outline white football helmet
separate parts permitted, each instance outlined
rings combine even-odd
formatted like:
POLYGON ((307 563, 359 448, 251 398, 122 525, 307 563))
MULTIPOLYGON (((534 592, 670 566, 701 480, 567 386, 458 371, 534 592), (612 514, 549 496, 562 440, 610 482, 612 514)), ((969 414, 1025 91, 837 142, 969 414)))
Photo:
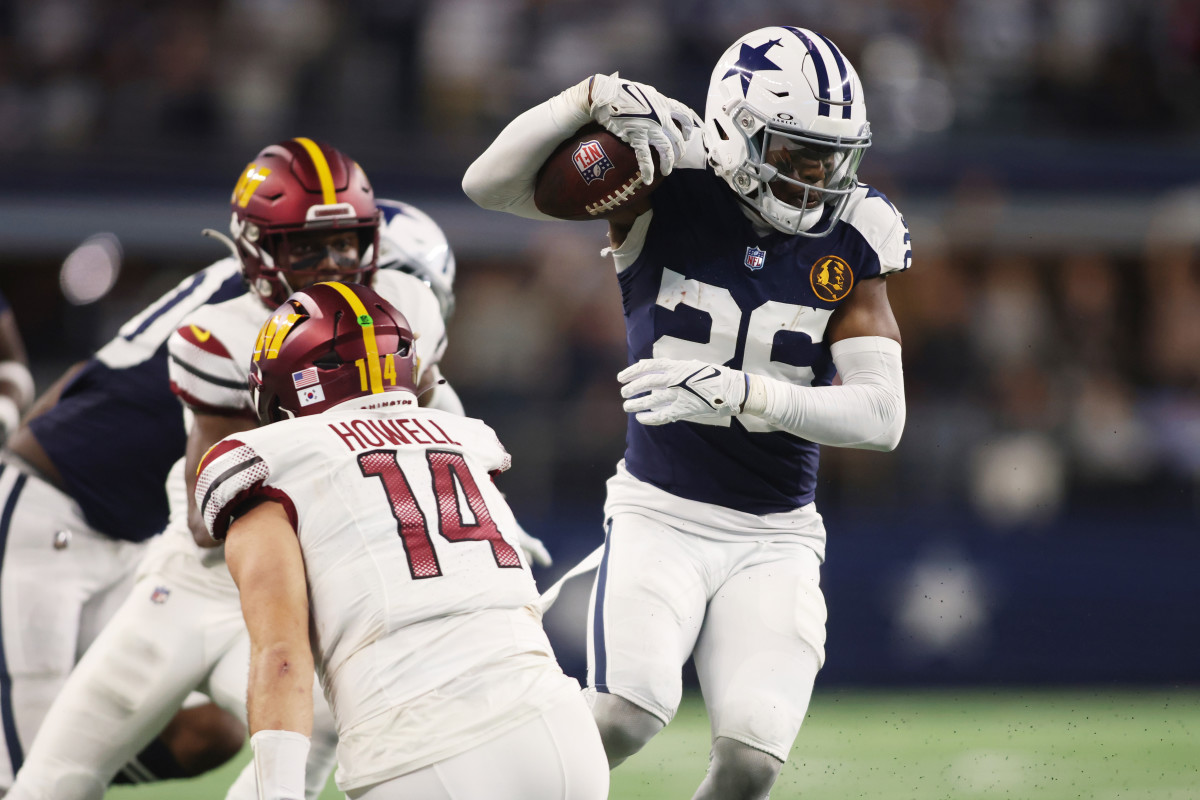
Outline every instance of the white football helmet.
POLYGON ((829 39, 813 31, 787 26, 762 28, 738 39, 719 59, 711 77, 705 112, 704 140, 713 170, 771 226, 786 233, 815 237, 827 235, 840 218, 857 183, 857 168, 871 140, 861 82, 853 66, 829 39))
POLYGON ((454 310, 455 300, 453 286, 456 270, 455 257, 441 228, 426 214, 410 204, 388 199, 377 199, 376 204, 383 216, 380 228, 378 264, 379 269, 394 269, 414 275, 429 286, 439 301, 443 318, 448 320, 454 310))

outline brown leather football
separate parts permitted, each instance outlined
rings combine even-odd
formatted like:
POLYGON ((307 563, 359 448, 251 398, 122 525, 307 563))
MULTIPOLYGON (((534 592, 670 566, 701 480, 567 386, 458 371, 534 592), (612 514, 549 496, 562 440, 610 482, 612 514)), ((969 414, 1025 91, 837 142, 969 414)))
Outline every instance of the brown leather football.
POLYGON ((545 214, 563 219, 582 220, 605 218, 615 211, 624 210, 650 194, 660 183, 661 177, 657 172, 657 154, 652 152, 656 168, 656 181, 648 186, 643 181, 633 149, 600 125, 593 123, 582 128, 556 148, 541 167, 536 178, 534 200, 536 207, 545 214))

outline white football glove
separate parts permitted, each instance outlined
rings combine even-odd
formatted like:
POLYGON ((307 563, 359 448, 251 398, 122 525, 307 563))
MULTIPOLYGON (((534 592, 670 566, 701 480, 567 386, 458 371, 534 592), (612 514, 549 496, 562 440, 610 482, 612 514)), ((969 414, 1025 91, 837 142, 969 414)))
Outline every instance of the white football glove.
MULTIPOLYGON (((514 518, 517 533, 518 545, 529 563, 544 567, 551 566, 553 562, 552 557, 542 541, 529 534, 520 523, 514 518)), ((507 496, 501 492, 502 498, 507 496)))
POLYGON ((623 407, 626 412, 636 414, 637 421, 645 425, 660 425, 678 421, 694 421, 700 418, 727 417, 741 413, 748 390, 748 375, 740 371, 695 360, 643 359, 619 373, 617 377, 624 384, 620 392, 625 399, 623 407))
POLYGON ((528 561, 542 567, 548 567, 552 565, 552 557, 542 541, 531 535, 518 523, 518 544, 528 561))
POLYGON ((644 183, 651 184, 656 175, 650 148, 658 153, 661 175, 668 175, 682 154, 685 145, 693 133, 702 129, 702 123, 694 112, 685 105, 662 94, 649 85, 621 79, 617 72, 609 76, 598 74, 591 79, 590 94, 590 111, 593 119, 634 149, 644 183))

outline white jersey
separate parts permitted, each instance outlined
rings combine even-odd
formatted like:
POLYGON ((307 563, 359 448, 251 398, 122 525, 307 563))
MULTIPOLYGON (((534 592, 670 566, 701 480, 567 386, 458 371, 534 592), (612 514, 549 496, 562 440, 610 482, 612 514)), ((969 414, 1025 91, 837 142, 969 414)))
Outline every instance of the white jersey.
POLYGON ((488 426, 477 420, 417 407, 410 393, 387 394, 384 408, 378 395, 349 401, 323 414, 283 421, 227 438, 204 456, 195 494, 208 530, 219 540, 240 505, 258 496, 282 503, 295 526, 305 562, 317 667, 339 728, 339 788, 351 789, 400 775, 471 748, 535 716, 579 687, 560 671, 537 617, 528 607, 538 598, 536 586, 519 550, 516 521, 490 476, 509 466, 509 456, 488 426))
MULTIPOLYGON (((169 369, 172 390, 190 407, 208 413, 257 419, 247 381, 250 360, 259 330, 272 313, 255 294, 249 293, 223 303, 203 306, 184 318, 168 341, 169 369)), ((186 575, 178 576, 198 590, 220 597, 237 596, 223 561, 223 548, 203 549, 195 546, 187 523, 186 494, 182 469, 177 469, 168 477, 167 492, 171 505, 170 523, 151 548, 141 566, 140 574, 162 567, 164 561, 184 555, 191 560, 199 560, 207 569, 200 571, 185 566, 186 575)), ((414 334, 418 381, 431 366, 439 363, 448 342, 437 298, 420 279, 394 270, 377 271, 371 286, 404 314, 414 334)))

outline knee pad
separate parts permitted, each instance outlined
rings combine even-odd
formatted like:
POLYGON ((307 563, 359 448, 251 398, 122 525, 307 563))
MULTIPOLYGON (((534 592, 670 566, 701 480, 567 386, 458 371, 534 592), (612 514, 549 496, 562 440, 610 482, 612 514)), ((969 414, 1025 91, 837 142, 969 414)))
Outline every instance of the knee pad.
POLYGON ((664 727, 665 723, 656 716, 627 700, 616 695, 588 690, 585 695, 597 725, 611 769, 638 751, 664 727))
POLYGON ((59 764, 45 774, 33 774, 27 775, 23 772, 6 797, 12 800, 52 800, 63 797, 73 797, 82 800, 102 800, 108 787, 87 771, 71 765, 59 764))
POLYGON ((767 753, 726 737, 718 737, 713 744, 708 774, 696 796, 698 800, 705 798, 728 800, 765 800, 783 765, 781 761, 767 753))

